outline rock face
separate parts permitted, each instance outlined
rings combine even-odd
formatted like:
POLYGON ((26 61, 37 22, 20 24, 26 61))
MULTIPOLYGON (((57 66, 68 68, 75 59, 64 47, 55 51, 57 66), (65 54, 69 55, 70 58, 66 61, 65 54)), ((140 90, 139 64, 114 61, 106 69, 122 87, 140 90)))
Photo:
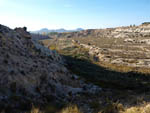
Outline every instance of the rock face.
MULTIPOLYGON (((67 99, 68 95, 72 92, 72 94, 77 93, 83 91, 83 87, 87 84, 85 84, 77 79, 73 79, 75 75, 71 74, 63 64, 63 60, 60 55, 55 52, 48 49, 39 44, 36 40, 31 40, 31 36, 26 30, 26 28, 17 28, 14 30, 12 30, 7 27, 0 25, 0 80, 0 103, 2 103, 7 106, 9 101, 13 107, 19 106, 20 101, 23 101, 23 103, 30 101, 37 103, 44 103, 48 101, 47 97, 48 98, 52 97, 58 99, 67 99), (16 98, 20 100, 15 101, 16 98)), ((93 85, 94 89, 91 86, 91 91, 96 89, 93 85)))

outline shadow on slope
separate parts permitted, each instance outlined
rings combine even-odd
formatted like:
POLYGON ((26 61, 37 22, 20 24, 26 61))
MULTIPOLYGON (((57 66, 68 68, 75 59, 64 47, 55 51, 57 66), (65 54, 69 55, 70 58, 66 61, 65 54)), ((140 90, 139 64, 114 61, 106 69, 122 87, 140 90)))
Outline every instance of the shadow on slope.
POLYGON ((91 63, 90 61, 83 59, 79 59, 74 57, 68 56, 64 56, 64 57, 66 60, 67 68, 73 72, 74 73, 82 77, 83 77, 88 81, 86 82, 91 82, 104 88, 110 88, 122 90, 133 90, 142 92, 146 92, 150 90, 150 85, 149 80, 150 82, 150 76, 143 74, 132 72, 128 72, 126 73, 109 70, 105 68, 99 66, 99 65, 91 63))

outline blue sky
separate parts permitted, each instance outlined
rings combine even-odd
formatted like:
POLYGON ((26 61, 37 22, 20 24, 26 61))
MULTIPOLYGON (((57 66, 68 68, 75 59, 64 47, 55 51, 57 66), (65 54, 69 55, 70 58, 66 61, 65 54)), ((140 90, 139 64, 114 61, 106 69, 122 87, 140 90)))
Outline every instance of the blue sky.
POLYGON ((104 28, 120 26, 124 26, 132 24, 134 24, 138 25, 146 21, 150 21, 150 0, 0 0, 0 24, 2 24, 8 26, 12 28, 17 27, 27 26, 29 31, 30 30, 37 30, 43 28, 55 29, 60 28, 70 29, 74 29, 79 27, 87 29, 100 28, 104 28))

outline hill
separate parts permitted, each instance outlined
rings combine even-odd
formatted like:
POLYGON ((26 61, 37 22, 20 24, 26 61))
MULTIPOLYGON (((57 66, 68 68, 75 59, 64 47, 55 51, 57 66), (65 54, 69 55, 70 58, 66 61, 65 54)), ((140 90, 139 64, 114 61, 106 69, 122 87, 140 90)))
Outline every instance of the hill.
MULTIPOLYGON (((60 55, 55 51, 50 50, 44 47, 35 40, 32 40, 32 37, 29 32, 26 31, 26 27, 22 28, 16 28, 13 30, 5 26, 0 25, 0 54, 1 52, 0 59, 0 113, 2 109, 3 110, 8 113, 19 113, 28 110, 34 105, 38 105, 43 106, 49 103, 60 103, 60 104, 64 101, 69 103, 69 99, 70 99, 77 94, 83 92, 87 92, 93 91, 93 86, 95 89, 95 85, 91 85, 87 90, 82 89, 89 86, 83 80, 79 80, 77 76, 69 71, 64 65, 64 61, 60 55)), ((98 92, 100 88, 97 87, 98 92)))
POLYGON ((57 33, 70 32, 81 31, 85 29, 79 28, 72 30, 67 30, 62 28, 60 29, 50 29, 50 30, 47 28, 43 28, 43 29, 35 31, 31 31, 31 33, 42 34, 46 34, 56 32, 57 33))

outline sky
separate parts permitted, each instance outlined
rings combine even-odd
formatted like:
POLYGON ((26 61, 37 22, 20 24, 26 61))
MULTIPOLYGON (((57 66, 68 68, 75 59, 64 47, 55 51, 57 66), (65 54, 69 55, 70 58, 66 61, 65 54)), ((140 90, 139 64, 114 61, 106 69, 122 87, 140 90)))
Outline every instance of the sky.
POLYGON ((26 26, 30 31, 38 30, 42 28, 55 29, 61 28, 70 29, 82 28, 86 29, 107 28, 120 26, 124 26, 133 25, 133 24, 138 25, 144 22, 150 22, 150 0, 0 0, 0 24, 6 25, 7 26, 11 28, 20 27, 26 26))

